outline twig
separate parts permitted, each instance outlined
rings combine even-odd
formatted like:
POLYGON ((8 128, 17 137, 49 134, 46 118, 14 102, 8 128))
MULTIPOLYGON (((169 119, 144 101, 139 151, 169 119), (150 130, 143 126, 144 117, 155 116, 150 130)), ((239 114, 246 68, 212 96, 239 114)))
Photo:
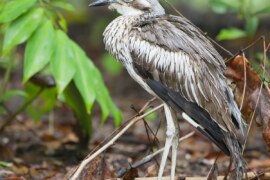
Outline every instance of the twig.
MULTIPOLYGON (((153 153, 149 155, 148 155, 141 160, 137 162, 136 162, 127 168, 123 170, 118 173, 118 177, 122 177, 125 174, 132 169, 137 168, 144 164, 145 164, 150 161, 156 156, 162 152, 164 151, 164 147, 160 149, 153 153)), ((181 142, 189 138, 195 134, 194 130, 193 132, 190 133, 186 135, 179 139, 179 142, 181 142)))
POLYGON ((270 48, 270 42, 267 46, 266 51, 267 52, 270 48))
MULTIPOLYGON (((103 145, 109 141, 114 136, 118 133, 128 124, 136 117, 142 114, 138 114, 137 112, 137 114, 128 120, 126 121, 122 124, 121 125, 121 126, 114 131, 107 137, 97 146, 88 154, 92 154, 103 145)), ((141 109, 139 112, 140 113, 141 113, 146 110, 149 106, 156 98, 153 98, 151 99, 147 102, 146 103, 141 109)))
MULTIPOLYGON (((204 180, 207 178, 205 177, 192 177, 178 176, 176 177, 175 178, 175 179, 179 179, 192 180, 204 180)), ((135 180, 155 180, 158 178, 156 177, 146 177, 142 178, 135 178, 135 180)), ((269 179, 270 177, 270 173, 265 173, 260 176, 258 177, 265 179, 269 179)), ((256 176, 252 173, 248 173, 248 177, 249 179, 252 178, 256 178, 256 176)), ((223 180, 224 178, 224 176, 219 176, 218 175, 217 180, 223 180)), ((170 180, 170 177, 163 177, 162 180, 170 180)), ((111 180, 113 179, 108 179, 111 180)))
POLYGON ((217 170, 217 161, 221 154, 221 150, 216 157, 216 158, 207 176, 207 179, 214 179, 214 178, 218 176, 216 175, 215 177, 215 173, 217 170))
POLYGON ((250 48, 256 44, 260 41, 266 39, 264 38, 266 37, 262 36, 260 37, 250 44, 244 48, 242 49, 232 56, 227 60, 224 62, 227 63, 235 59, 235 57, 239 55, 241 53, 250 48))
POLYGON ((247 74, 246 67, 247 69, 246 64, 246 60, 244 52, 242 52, 242 58, 243 64, 244 68, 243 66, 244 70, 244 86, 242 94, 241 104, 240 107, 240 112, 242 110, 244 102, 246 92, 247 82, 247 74))
POLYGON ((163 0, 178 14, 178 15, 182 17, 185 17, 181 14, 183 13, 179 13, 181 12, 177 10, 168 0, 163 0))
MULTIPOLYGON (((157 133, 154 133, 153 131, 148 124, 145 119, 144 117, 143 119, 142 119, 144 123, 145 129, 147 136, 148 140, 150 143, 150 150, 152 154, 154 152, 153 147, 154 145, 158 145, 159 143, 159 142, 156 136, 157 133), (154 137, 152 141, 151 140, 149 132, 150 130, 150 132, 154 137)), ((149 106, 156 98, 154 98, 147 102, 144 107, 142 109, 145 107, 149 106)), ((134 106, 133 109, 136 113, 140 114, 143 113, 142 110, 137 110, 134 106)), ((158 163, 156 159, 155 158, 156 163, 158 163)))
POLYGON ((6 126, 7 126, 11 123, 12 123, 16 116, 23 112, 39 95, 43 92, 44 88, 40 88, 38 92, 30 99, 26 102, 13 114, 4 122, 0 128, 0 135, 4 130, 6 126))
POLYGON ((143 113, 143 111, 145 111, 148 106, 158 98, 155 97, 151 99, 143 106, 143 107, 138 113, 139 115, 143 113))
POLYGON ((117 134, 107 143, 98 150, 95 152, 90 156, 83 160, 76 171, 75 172, 70 178, 70 180, 75 180, 77 179, 84 168, 90 162, 109 147, 114 144, 115 141, 123 134, 133 125, 138 121, 152 113, 156 111, 164 106, 164 104, 162 104, 158 106, 149 111, 144 114, 140 116, 138 116, 134 118, 117 134))

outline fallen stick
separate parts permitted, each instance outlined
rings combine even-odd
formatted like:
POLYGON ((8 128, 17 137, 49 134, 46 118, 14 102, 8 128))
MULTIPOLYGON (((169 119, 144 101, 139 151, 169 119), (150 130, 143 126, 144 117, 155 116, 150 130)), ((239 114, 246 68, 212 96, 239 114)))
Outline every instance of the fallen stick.
MULTIPOLYGON (((258 178, 261 180, 266 180, 270 179, 270 173, 266 173, 259 175, 254 174, 253 172, 249 172, 248 175, 248 177, 249 179, 258 178)), ((190 177, 179 176, 175 177, 175 180, 179 179, 184 180, 206 180, 206 177, 190 177)), ((135 180, 155 180, 158 178, 156 177, 146 177, 142 178, 135 178, 135 180)), ((224 176, 219 176, 218 175, 217 180, 223 180, 224 178, 224 176)), ((170 180, 170 177, 163 177, 162 180, 170 180)), ((118 179, 117 180, 121 180, 121 178, 116 178, 118 179)), ((113 180, 113 179, 106 179, 109 180, 113 180)), ((115 180, 116 180, 115 178, 114 180, 115 180)))
POLYGON ((88 164, 95 158, 100 154, 105 151, 108 147, 112 146, 118 138, 122 136, 128 129, 138 121, 142 119, 152 113, 160 109, 165 105, 163 104, 160 105, 152 109, 144 114, 133 118, 121 131, 117 134, 108 142, 98 150, 95 152, 90 156, 83 160, 72 176, 68 179, 73 180, 79 179, 78 178, 82 171, 85 167, 88 164))
MULTIPOLYGON (((118 173, 118 177, 121 177, 126 173, 132 169, 137 168, 142 165, 145 164, 150 161, 156 156, 162 152, 164 151, 164 147, 160 149, 153 153, 149 155, 148 155, 141 160, 137 162, 136 162, 127 168, 126 168, 122 170, 118 173)), ((179 142, 181 142, 189 138, 195 134, 194 130, 193 132, 190 133, 184 136, 179 139, 179 142)))

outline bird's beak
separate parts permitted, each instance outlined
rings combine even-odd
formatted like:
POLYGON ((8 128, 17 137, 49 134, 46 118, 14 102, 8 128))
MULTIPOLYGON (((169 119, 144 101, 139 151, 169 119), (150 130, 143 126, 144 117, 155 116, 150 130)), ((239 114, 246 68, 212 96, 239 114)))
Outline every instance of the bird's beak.
POLYGON ((96 0, 90 4, 88 5, 91 7, 103 6, 108 5, 113 2, 115 1, 113 0, 96 0))

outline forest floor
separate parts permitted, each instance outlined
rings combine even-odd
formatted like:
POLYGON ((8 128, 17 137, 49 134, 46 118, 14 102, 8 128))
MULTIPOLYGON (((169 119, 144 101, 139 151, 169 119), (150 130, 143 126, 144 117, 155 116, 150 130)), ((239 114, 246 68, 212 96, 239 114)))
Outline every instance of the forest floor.
MULTIPOLYGON (((97 107, 93 113, 94 130, 92 139, 86 149, 82 149, 78 144, 79 138, 74 131, 74 118, 70 110, 65 107, 58 107, 53 114, 53 126, 49 126, 49 116, 45 117, 41 122, 37 124, 31 119, 26 119, 24 115, 19 115, 15 123, 7 127, 1 136, 0 153, 0 179, 14 180, 21 179, 65 179, 87 154, 92 150, 114 131, 113 119, 109 119, 102 128, 100 125, 100 112, 97 107)), ((162 111, 146 121, 153 132, 158 132, 156 135, 158 142, 153 140, 155 135, 147 135, 145 123, 142 119, 132 127, 112 146, 90 163, 83 175, 84 179, 104 179, 117 177, 123 170, 152 152, 164 146, 165 125, 162 111)), ((198 132, 197 132, 185 122, 180 121, 181 136, 189 133, 195 131, 194 135, 180 143, 178 154, 176 174, 181 176, 202 177, 206 177, 219 153, 218 149, 198 132)), ((116 103, 123 112, 125 121, 137 114, 132 106, 139 109, 152 97, 146 93, 129 78, 124 70, 119 77, 112 77, 105 75, 105 81, 116 103)), ((270 158, 260 134, 260 128, 256 130, 252 130, 244 156, 248 166, 249 171, 257 173, 270 171, 270 158)), ((133 169, 125 174, 125 179, 132 179, 135 177, 156 177, 159 165, 160 157, 158 157, 138 168, 133 169)), ((226 174, 229 163, 229 158, 222 153, 217 160, 218 170, 220 175, 226 174)), ((170 159, 167 166, 164 175, 169 175, 170 171, 170 159)), ((153 105, 158 105, 158 101, 153 105)))

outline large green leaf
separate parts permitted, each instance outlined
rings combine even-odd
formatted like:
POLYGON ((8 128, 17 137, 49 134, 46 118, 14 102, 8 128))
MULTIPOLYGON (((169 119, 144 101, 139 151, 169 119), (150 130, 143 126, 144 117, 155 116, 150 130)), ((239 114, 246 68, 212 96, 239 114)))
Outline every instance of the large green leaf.
POLYGON ((37 0, 9 0, 4 6, 0 13, 0 24, 3 23, 9 22, 15 19, 19 16, 25 12, 31 7, 33 6, 36 1, 37 0))
POLYGON ((27 44, 25 52, 24 69, 24 75, 23 79, 24 83, 26 81, 36 73, 38 72, 45 67, 50 60, 54 50, 55 40, 55 31, 52 24, 49 20, 48 20, 43 23, 43 24, 34 34, 29 40, 27 44))
POLYGON ((11 23, 7 29, 5 35, 4 34, 3 52, 4 54, 15 46, 26 41, 32 34, 36 29, 40 23, 42 19, 43 11, 41 8, 36 8, 20 17, 11 23))
POLYGON ((71 108, 74 112, 76 116, 77 119, 79 120, 80 124, 85 131, 89 138, 91 136, 92 130, 92 121, 91 116, 87 111, 85 107, 84 101, 73 81, 67 86, 67 87, 64 91, 64 100, 71 108))
POLYGON ((102 123, 104 123, 110 112, 113 116, 115 120, 115 124, 116 126, 120 125, 122 118, 122 114, 112 101, 108 91, 105 86, 101 75, 97 68, 95 69, 93 73, 93 74, 95 78, 93 82, 97 96, 97 100, 102 110, 102 123))
POLYGON ((94 88, 93 81, 95 80, 95 76, 93 74, 95 67, 91 61, 90 61, 86 55, 78 45, 72 42, 71 45, 72 45, 76 61, 76 65, 77 69, 76 73, 74 77, 74 81, 76 85, 84 100, 86 107, 87 111, 90 112, 96 97, 95 86, 94 88))
POLYGON ((270 13, 270 5, 269 5, 267 6, 266 6, 263 8, 254 13, 256 15, 264 14, 269 13, 270 13))
MULTIPOLYGON (((56 88, 43 88, 41 93, 40 93, 38 97, 36 97, 30 105, 28 105, 26 110, 28 114, 31 118, 37 122, 39 122, 41 119, 45 114, 50 112, 55 108, 57 100, 56 95, 56 88)), ((28 101, 32 99, 40 92, 42 87, 36 86, 35 84, 31 83, 26 83, 25 87, 25 91, 26 91, 28 95, 26 99, 26 101, 28 101)))
POLYGON ((60 30, 56 30, 56 46, 55 51, 52 57, 52 59, 50 65, 51 71, 54 76, 57 86, 58 95, 60 95, 66 87, 70 82, 74 76, 76 71, 75 56, 72 47, 70 43, 70 40, 64 32, 60 30))
POLYGON ((227 40, 231 40, 245 37, 246 35, 247 37, 247 33, 244 31, 240 29, 234 28, 231 28, 227 29, 222 29, 221 31, 216 38, 218 41, 227 40))

